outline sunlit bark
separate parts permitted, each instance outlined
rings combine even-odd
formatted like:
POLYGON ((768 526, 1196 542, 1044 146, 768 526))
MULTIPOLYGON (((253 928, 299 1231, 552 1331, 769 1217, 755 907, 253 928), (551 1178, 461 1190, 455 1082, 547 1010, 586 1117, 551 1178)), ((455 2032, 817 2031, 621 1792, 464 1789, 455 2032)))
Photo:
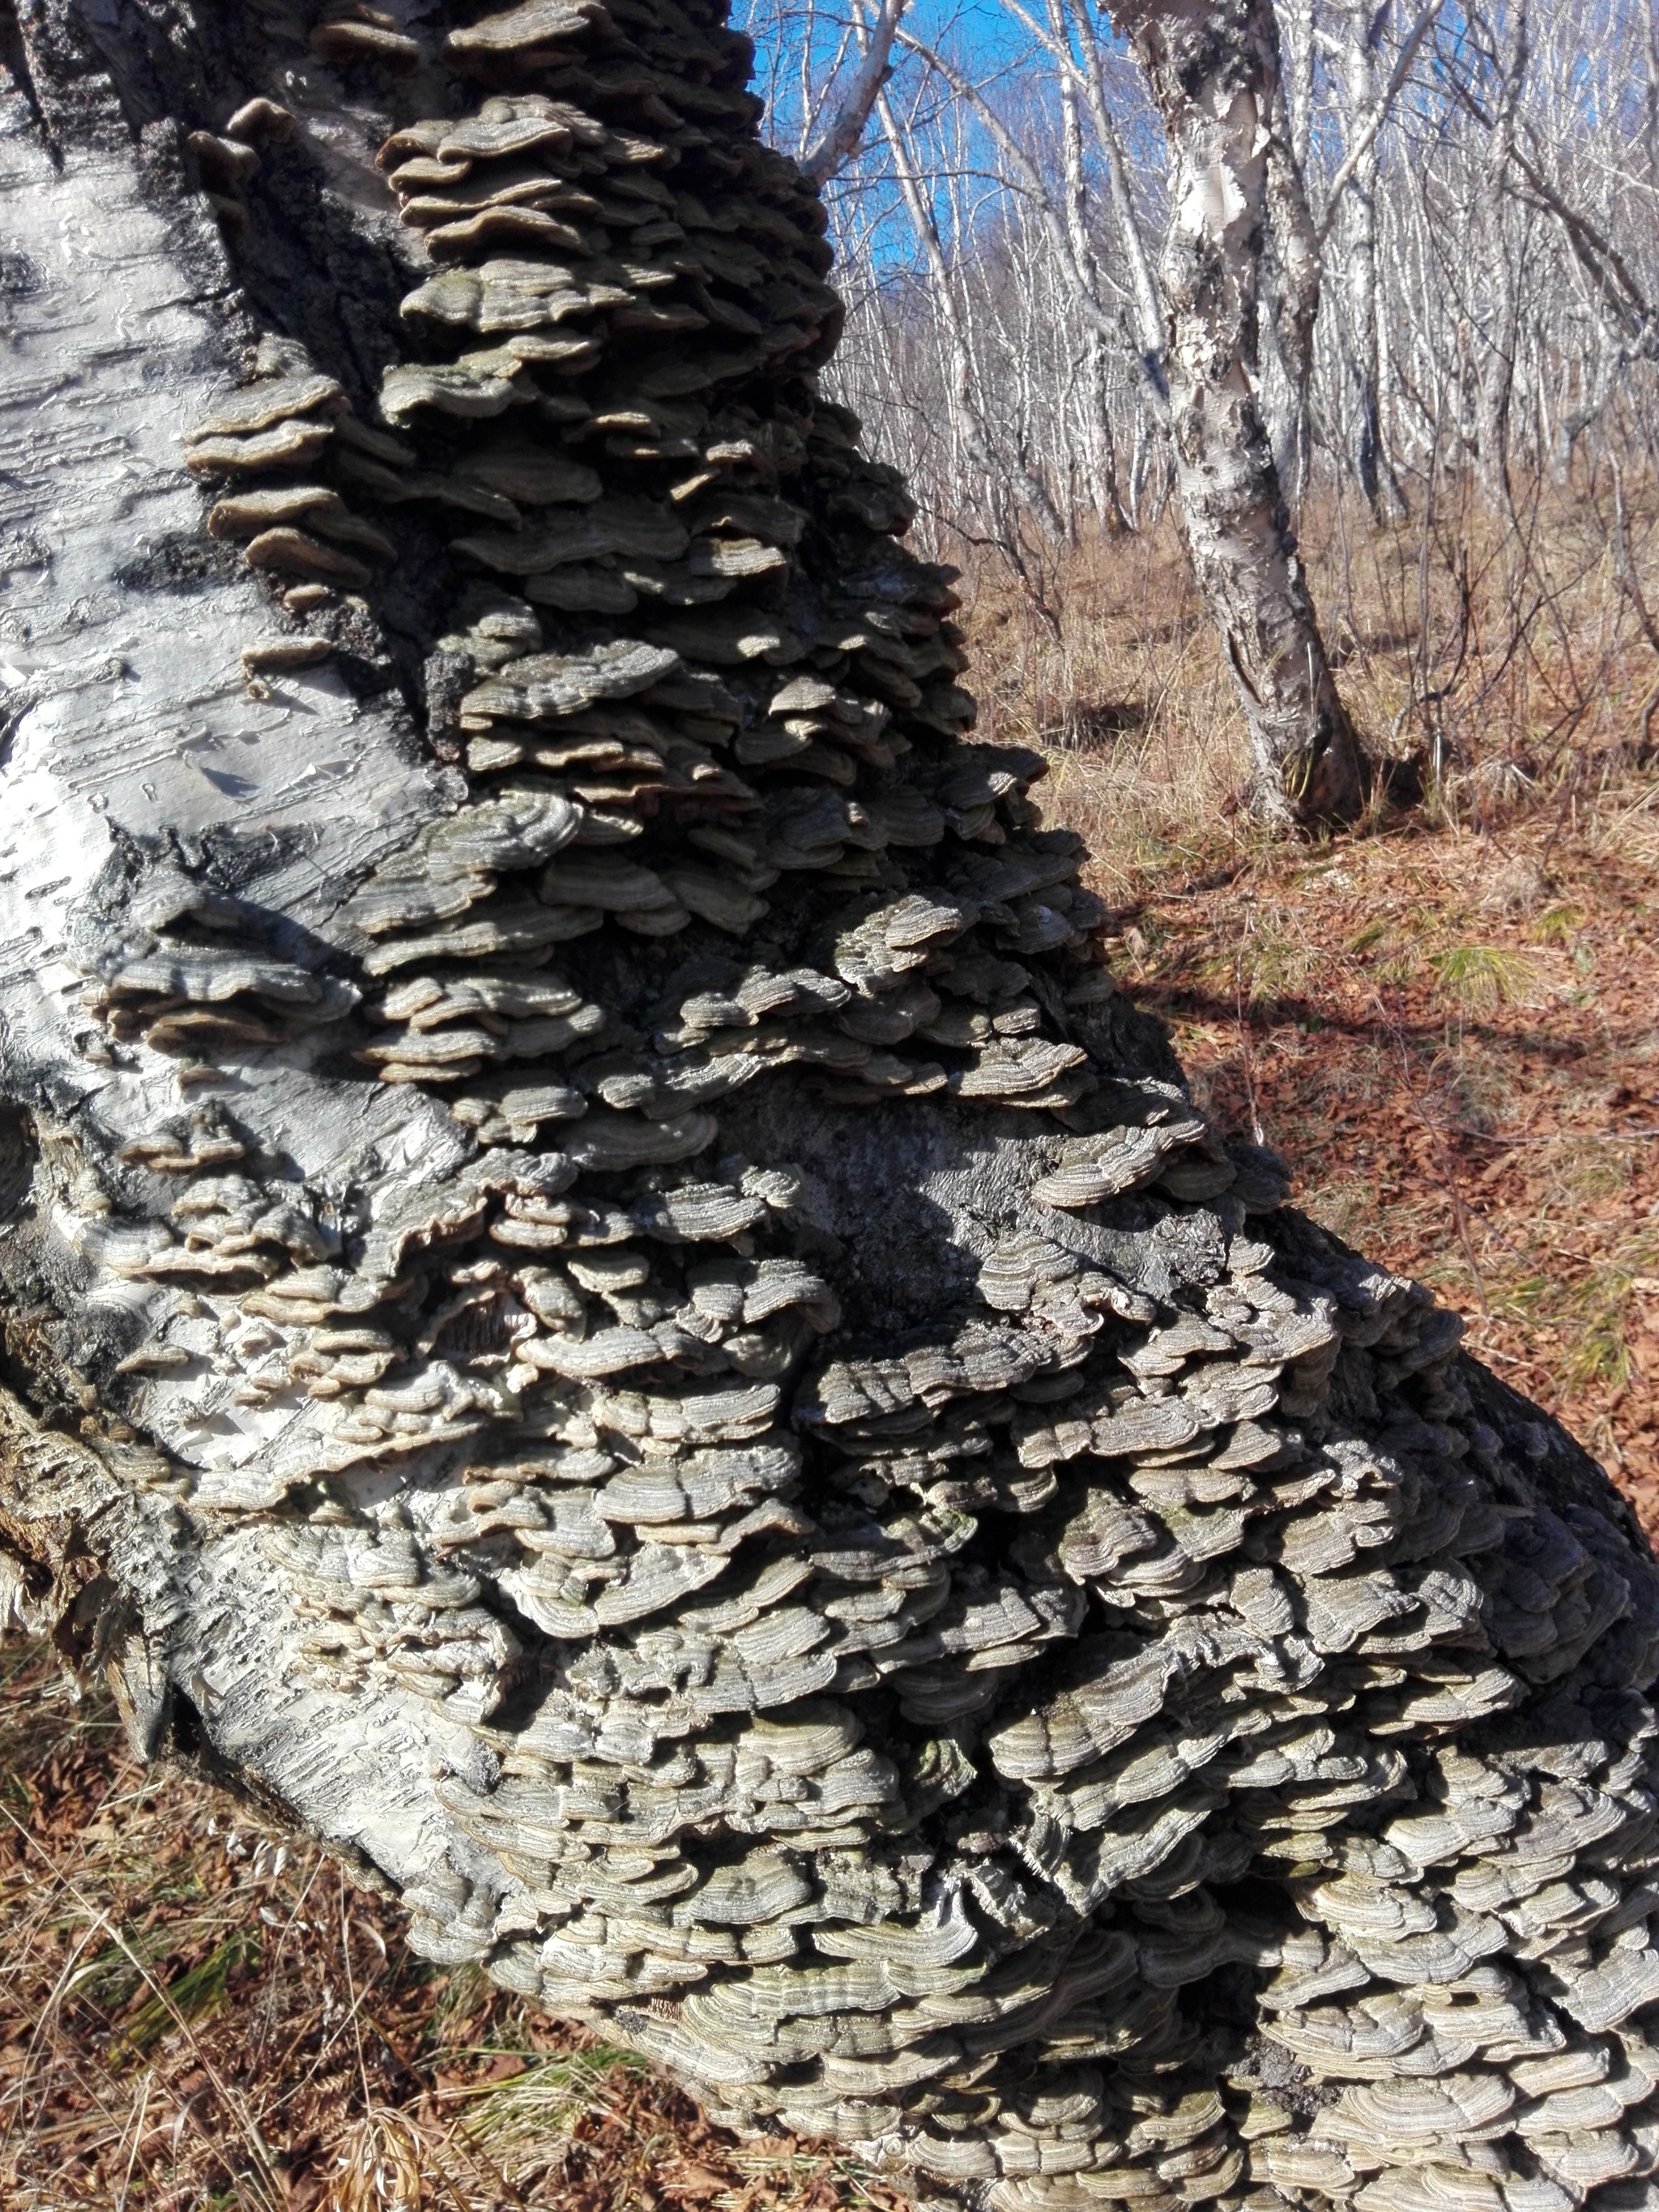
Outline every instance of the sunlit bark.
POLYGON ((1223 641, 1236 680, 1253 755, 1250 804, 1265 818, 1290 822, 1352 816, 1363 799, 1360 751, 1332 674, 1296 545, 1261 406, 1258 349, 1263 258, 1274 175, 1274 116, 1279 68, 1276 27, 1268 0, 1128 0, 1114 15, 1140 58, 1170 143, 1171 214, 1159 267, 1169 323, 1165 358, 1182 520, 1200 590, 1223 641))

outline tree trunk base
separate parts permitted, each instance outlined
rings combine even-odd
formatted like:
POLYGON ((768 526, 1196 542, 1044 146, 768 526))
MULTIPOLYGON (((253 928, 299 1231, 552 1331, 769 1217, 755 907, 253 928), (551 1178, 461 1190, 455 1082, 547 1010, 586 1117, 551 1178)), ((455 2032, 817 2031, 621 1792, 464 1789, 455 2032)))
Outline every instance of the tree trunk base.
POLYGON ((904 553, 905 495, 816 383, 838 325, 816 197, 756 138, 745 50, 707 5, 562 0, 293 21, 204 6, 151 46, 100 13, 30 0, 0 155, 8 216, 15 520, 0 939, 6 1394, 0 1401, 0 1591, 79 1668, 107 1670, 139 1752, 188 1754, 402 1896, 411 1939, 653 2057, 730 2125, 834 2137, 934 2197, 1008 2212, 1341 2201, 1415 2212, 1462 2188, 1497 2212, 1623 2212, 1656 2163, 1654 1716, 1659 1578, 1626 1506, 1561 1430, 1459 1355, 1455 1319, 1287 1209, 1283 1163, 1219 1136, 1193 1108, 1160 1030, 1114 994, 1077 838, 1040 826, 1037 755, 971 743, 948 574, 904 553))

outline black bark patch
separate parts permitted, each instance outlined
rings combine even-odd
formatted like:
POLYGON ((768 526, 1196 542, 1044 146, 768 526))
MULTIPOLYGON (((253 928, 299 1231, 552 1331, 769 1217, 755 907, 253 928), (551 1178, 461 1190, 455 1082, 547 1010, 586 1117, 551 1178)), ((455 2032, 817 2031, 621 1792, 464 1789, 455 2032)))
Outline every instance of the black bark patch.
POLYGON ((155 541, 114 571, 113 580, 125 589, 135 591, 187 591, 200 584, 226 580, 241 573, 240 550, 229 543, 194 533, 175 533, 155 541))
POLYGON ((0 297, 19 299, 33 295, 42 289, 44 279, 40 269, 28 255, 18 250, 0 249, 0 297))

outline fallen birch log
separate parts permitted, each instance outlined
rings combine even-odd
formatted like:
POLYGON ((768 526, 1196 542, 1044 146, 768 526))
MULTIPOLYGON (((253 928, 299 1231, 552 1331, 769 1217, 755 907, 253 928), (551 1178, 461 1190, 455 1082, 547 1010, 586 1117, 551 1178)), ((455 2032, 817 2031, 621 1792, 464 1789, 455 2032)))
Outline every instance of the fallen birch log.
POLYGON ((140 1752, 194 1760, 404 1899, 411 1938, 653 2057, 724 2122, 854 2142, 928 2198, 1017 2212, 1348 2203, 1375 2212, 1634 2212, 1659 2161, 1654 1679, 1659 1582, 1628 1509, 1563 1431, 1459 1353, 1455 1320, 1286 1207, 1282 1164, 1209 1127, 1154 1028, 1113 992, 1077 838, 1041 823, 1038 755, 974 742, 949 574, 904 552, 905 493, 817 384, 839 322, 814 192, 757 138, 746 47, 704 0, 530 0, 510 10, 210 6, 154 23, 109 0, 26 0, 8 34, 0 191, 6 593, 0 900, 5 1349, 0 1595, 82 1670, 106 1669, 140 1752))

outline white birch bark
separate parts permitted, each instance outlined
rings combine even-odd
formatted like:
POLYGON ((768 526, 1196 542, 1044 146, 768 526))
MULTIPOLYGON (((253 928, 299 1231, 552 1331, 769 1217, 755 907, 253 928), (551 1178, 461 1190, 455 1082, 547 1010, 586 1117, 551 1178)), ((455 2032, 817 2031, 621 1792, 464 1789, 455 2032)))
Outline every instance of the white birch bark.
POLYGON ((1126 0, 1114 18, 1135 46, 1170 142, 1171 215, 1159 270, 1169 319, 1165 356, 1182 517, 1199 587, 1229 654, 1253 755, 1250 805, 1264 817, 1285 822, 1344 817, 1358 811, 1362 791, 1359 750, 1331 673, 1295 544, 1259 402, 1258 353, 1261 271, 1269 200, 1279 63, 1276 33, 1266 0, 1126 0))
MULTIPOLYGON (((1344 343, 1349 370, 1351 465, 1361 491, 1375 515, 1384 512, 1382 465, 1376 277, 1376 189, 1380 144, 1373 134, 1353 173, 1344 210, 1340 263, 1344 295, 1344 343)), ((1377 69, 1378 43, 1389 8, 1372 0, 1355 0, 1345 11, 1342 63, 1348 116, 1357 128, 1369 121, 1380 97, 1377 69)))

